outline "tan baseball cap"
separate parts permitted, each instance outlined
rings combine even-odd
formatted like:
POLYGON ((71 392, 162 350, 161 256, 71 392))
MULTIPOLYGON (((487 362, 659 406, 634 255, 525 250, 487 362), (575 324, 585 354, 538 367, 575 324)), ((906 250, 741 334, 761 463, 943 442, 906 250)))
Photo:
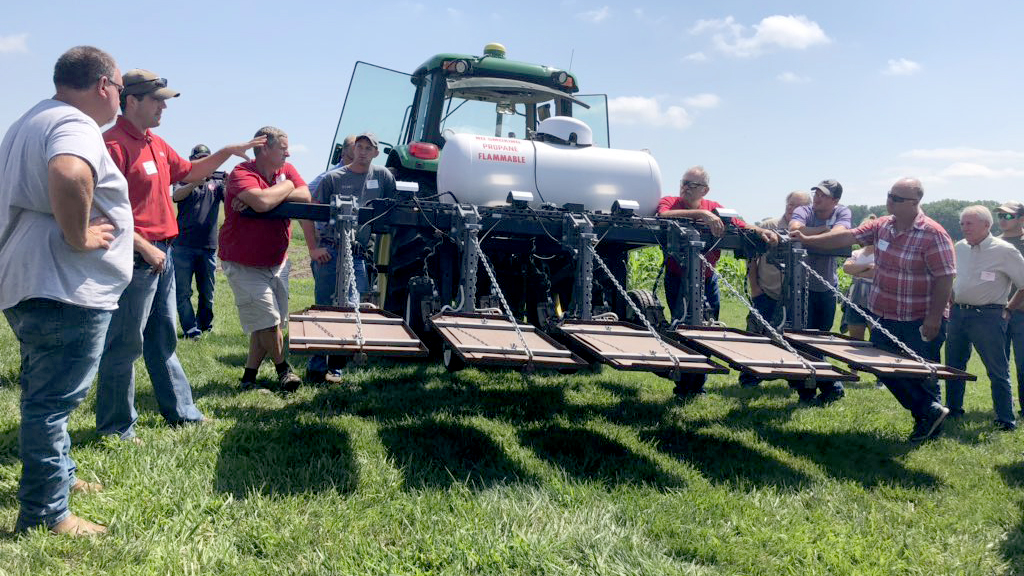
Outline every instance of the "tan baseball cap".
POLYGON ((124 95, 144 95, 148 94, 159 99, 167 99, 180 96, 180 92, 167 87, 167 80, 150 71, 139 69, 133 69, 123 74, 124 90, 124 95))

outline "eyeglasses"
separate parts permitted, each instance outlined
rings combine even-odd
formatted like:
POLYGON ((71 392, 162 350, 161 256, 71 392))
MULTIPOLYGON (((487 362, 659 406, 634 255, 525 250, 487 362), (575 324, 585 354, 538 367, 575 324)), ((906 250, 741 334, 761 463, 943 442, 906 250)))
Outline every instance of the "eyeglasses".
POLYGON ((904 197, 899 196, 890 192, 888 195, 888 199, 895 203, 900 204, 909 201, 913 202, 918 200, 916 198, 912 198, 904 197))
POLYGON ((707 185, 703 182, 695 181, 683 180, 681 184, 683 188, 692 188, 690 189, 699 188, 707 185))
POLYGON ((115 87, 117 91, 119 96, 124 91, 125 87, 124 85, 119 84, 115 82, 109 77, 107 77, 107 79, 108 83, 115 87))
POLYGON ((998 213, 998 217, 1003 220, 1011 220, 1017 218, 1018 216, 1017 214, 1003 213, 998 213))

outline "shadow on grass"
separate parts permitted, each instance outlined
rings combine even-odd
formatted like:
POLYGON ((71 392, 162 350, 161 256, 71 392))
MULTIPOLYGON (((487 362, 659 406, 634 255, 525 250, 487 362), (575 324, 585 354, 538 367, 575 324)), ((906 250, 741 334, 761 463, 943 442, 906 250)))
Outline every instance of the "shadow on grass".
POLYGON ((464 425, 429 420, 421 423, 382 428, 379 433, 382 442, 403 472, 405 489, 428 488, 447 488, 456 483, 464 483, 476 490, 481 490, 497 484, 516 482, 538 483, 538 480, 509 458, 502 447, 496 444, 492 438, 480 430, 464 425))
POLYGON ((0 388, 14 387, 19 386, 20 372, 20 364, 16 366, 0 372, 0 388))
POLYGON ((357 485, 358 473, 350 440, 347 433, 327 424, 295 422, 295 411, 287 410, 275 413, 250 414, 249 419, 238 423, 224 434, 216 467, 215 490, 232 494, 235 498, 244 498, 252 492, 267 494, 299 494, 304 492, 335 490, 344 493, 351 493, 357 485))
POLYGON ((802 488, 813 481, 805 474, 770 456, 764 454, 742 443, 720 438, 694 430, 683 430, 676 428, 664 428, 640 434, 643 440, 656 442, 659 450, 689 464, 710 481, 717 484, 739 487, 748 483, 760 486, 772 485, 784 488, 802 488))
POLYGON ((531 449, 537 456, 556 465, 571 475, 584 480, 596 480, 611 485, 629 484, 634 485, 653 485, 659 487, 680 487, 686 484, 682 478, 666 472, 648 458, 637 454, 613 439, 586 429, 572 429, 557 425, 549 425, 536 429, 520 431, 520 442, 531 449))

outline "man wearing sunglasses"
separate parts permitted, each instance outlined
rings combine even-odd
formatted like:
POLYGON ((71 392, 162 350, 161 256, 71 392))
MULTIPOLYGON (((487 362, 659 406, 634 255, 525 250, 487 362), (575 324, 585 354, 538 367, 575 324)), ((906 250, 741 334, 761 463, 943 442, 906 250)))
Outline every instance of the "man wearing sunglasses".
MULTIPOLYGON (((905 177, 894 184, 887 195, 888 215, 868 222, 852 230, 835 230, 812 236, 798 230, 791 233, 791 238, 811 248, 833 249, 857 244, 875 246, 875 276, 868 298, 870 311, 879 318, 880 325, 924 359, 940 362, 940 350, 945 337, 945 318, 957 269, 952 241, 942 226, 924 214, 919 206, 924 193, 921 181, 905 177)), ((921 379, 880 378, 904 408, 911 412, 915 423, 908 441, 915 445, 941 434, 941 424, 950 411, 941 404, 939 383, 921 379)), ((900 353, 899 347, 880 331, 872 330, 870 340, 876 347, 900 353)))
POLYGON ((172 425, 204 422, 205 418, 194 403, 190 384, 176 355, 176 302, 173 260, 168 257, 171 244, 179 231, 172 203, 172 184, 179 181, 190 183, 205 179, 233 154, 247 159, 246 150, 264 142, 262 138, 225 147, 213 154, 193 162, 182 158, 161 138, 150 130, 159 125, 168 99, 178 97, 179 92, 168 87, 166 79, 146 70, 135 69, 124 74, 120 102, 121 114, 113 127, 104 133, 107 150, 127 180, 134 221, 135 264, 131 281, 121 296, 110 323, 99 371, 96 406, 97 429, 101 434, 118 436, 122 440, 135 440, 134 426, 138 416, 134 405, 135 387, 133 363, 142 354, 152 382, 154 394, 164 419, 172 425))
MULTIPOLYGON (((1020 414, 1024 418, 1024 311, 1011 310, 1006 312, 1008 318, 1007 341, 1007 360, 1012 352, 1016 368, 1018 398, 1021 408, 1020 414)), ((1017 201, 1009 201, 998 207, 995 212, 1001 233, 999 237, 1009 243, 1024 254, 1024 204, 1017 201)), ((1014 289, 1024 288, 1024 286, 1014 286, 1014 289)))
MULTIPOLYGON (((705 198, 709 190, 709 177, 703 166, 695 166, 685 172, 680 184, 680 193, 678 197, 662 197, 657 208, 657 216, 664 218, 686 218, 700 223, 708 228, 714 237, 722 237, 725 232, 724 222, 713 212, 722 204, 705 198)), ((706 302, 705 317, 714 320, 719 320, 720 298, 717 273, 713 269, 720 257, 721 251, 716 249, 708 251, 704 255, 710 266, 703 266, 704 294, 706 302)), ((670 257, 666 264, 665 281, 666 297, 669 301, 673 321, 680 318, 683 311, 679 305, 683 271, 678 262, 670 257)), ((677 383, 675 393, 680 396, 704 393, 704 375, 691 375, 677 383)), ((778 242, 778 236, 775 232, 749 225, 737 218, 732 221, 737 227, 752 229, 758 232, 764 241, 773 245, 778 242)))
POLYGON ((23 465, 18 492, 19 511, 14 531, 41 526, 61 535, 84 536, 106 532, 106 528, 73 515, 68 508, 69 494, 100 491, 102 486, 77 478, 67 427, 70 413, 86 398, 98 365, 111 315, 132 273, 132 220, 127 184, 105 148, 100 127, 114 120, 123 77, 111 55, 91 46, 77 46, 62 54, 54 68, 55 95, 38 103, 11 126, 0 145, 0 281, 0 306, 21 346, 19 455, 23 465))

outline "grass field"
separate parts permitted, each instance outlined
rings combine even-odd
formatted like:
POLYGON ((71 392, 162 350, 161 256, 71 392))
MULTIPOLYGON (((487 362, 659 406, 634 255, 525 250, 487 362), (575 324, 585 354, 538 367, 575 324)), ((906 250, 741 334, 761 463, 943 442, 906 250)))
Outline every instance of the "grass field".
MULTIPOLYGON (((948 425, 944 437, 912 450, 904 441, 912 422, 891 396, 868 380, 849 386, 847 398, 826 408, 803 408, 781 380, 753 390, 738 388, 734 375, 711 377, 708 394, 684 405, 673 400, 670 383, 653 375, 602 370, 569 376, 469 370, 450 375, 437 365, 378 365, 348 371, 344 385, 305 387, 287 397, 237 390, 246 347, 224 279, 218 283, 216 333, 197 342, 182 342, 178 350, 202 410, 218 420, 210 426, 170 429, 158 415, 145 369, 138 374, 141 447, 103 440, 94 431, 93 395, 72 416, 70 428, 81 478, 105 483, 104 493, 71 497, 74 512, 112 527, 109 535, 89 541, 11 532, 17 511, 18 348, 5 322, 0 329, 0 574, 886 574, 1024 574, 1022 433, 995 433, 986 378, 968 387, 966 420, 948 425)), ((293 311, 311 303, 312 280, 293 281, 293 311)), ((743 311, 727 302, 724 320, 742 327, 743 311)))

